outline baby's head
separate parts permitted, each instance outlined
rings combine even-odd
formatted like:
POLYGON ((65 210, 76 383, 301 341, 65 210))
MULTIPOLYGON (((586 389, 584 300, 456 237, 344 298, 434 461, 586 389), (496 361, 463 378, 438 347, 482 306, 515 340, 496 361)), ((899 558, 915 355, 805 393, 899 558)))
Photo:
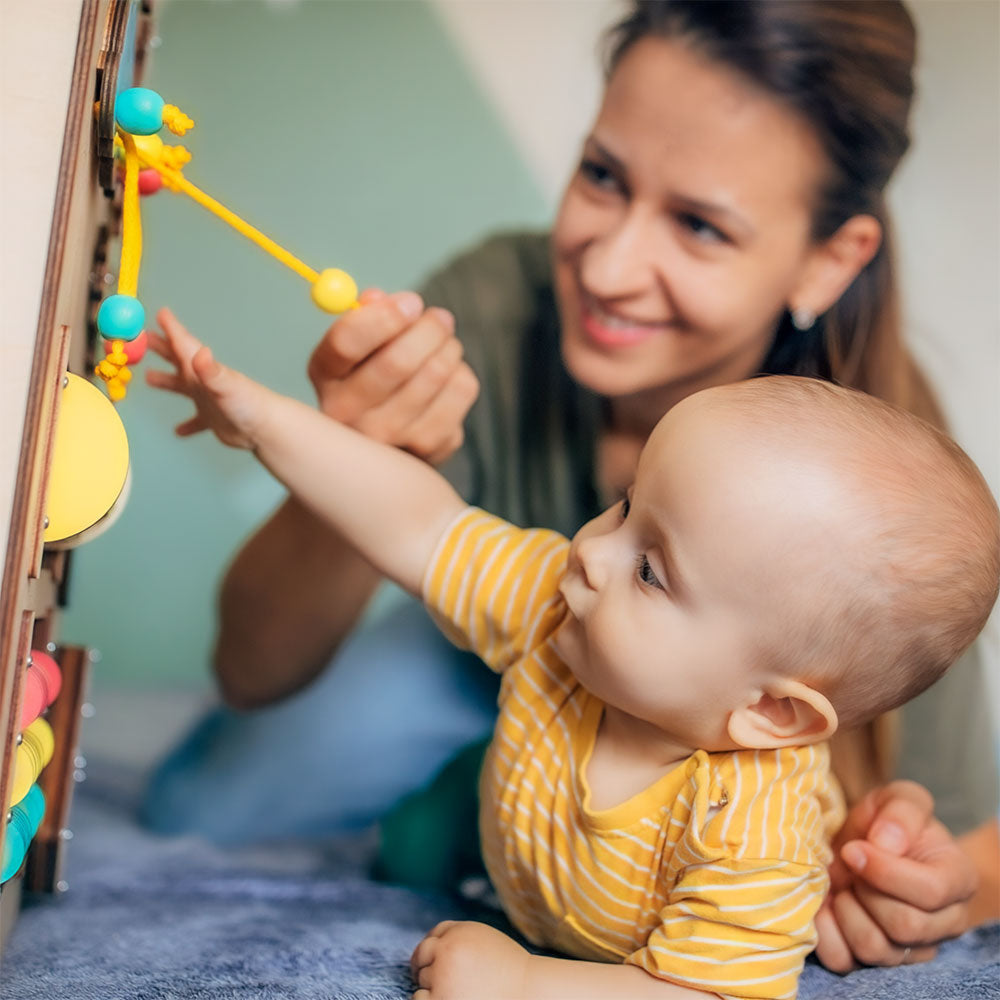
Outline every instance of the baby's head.
POLYGON ((674 407, 655 429, 644 449, 626 511, 614 509, 584 528, 574 540, 564 592, 578 630, 559 640, 581 680, 603 699, 707 750, 806 743, 829 736, 836 727, 851 727, 902 704, 932 684, 978 635, 996 599, 1000 572, 1000 521, 995 501, 975 465, 953 442, 924 422, 869 396, 812 379, 768 377, 699 392, 674 407), (612 589, 614 559, 632 549, 632 588, 612 589))

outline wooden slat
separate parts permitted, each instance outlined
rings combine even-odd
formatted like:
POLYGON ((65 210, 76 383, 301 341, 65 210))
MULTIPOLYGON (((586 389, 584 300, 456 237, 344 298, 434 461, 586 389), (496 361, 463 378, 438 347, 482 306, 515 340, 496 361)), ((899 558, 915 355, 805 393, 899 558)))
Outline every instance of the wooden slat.
POLYGON ((53 891, 62 887, 63 831, 69 829, 71 800, 77 772, 83 769, 77 767, 81 713, 81 707, 85 701, 90 660, 89 652, 81 646, 58 648, 53 654, 62 671, 62 686, 59 695, 48 709, 47 719, 53 730, 57 750, 48 766, 44 769, 38 782, 45 797, 46 807, 44 818, 30 846, 25 886, 32 891, 53 891))

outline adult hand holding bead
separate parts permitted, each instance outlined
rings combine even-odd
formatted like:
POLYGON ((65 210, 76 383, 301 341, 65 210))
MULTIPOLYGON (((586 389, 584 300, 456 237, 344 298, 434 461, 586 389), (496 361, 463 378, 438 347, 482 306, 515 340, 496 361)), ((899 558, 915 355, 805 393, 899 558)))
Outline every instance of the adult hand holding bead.
POLYGON ((346 314, 330 327, 312 353, 307 372, 316 392, 318 404, 325 413, 377 440, 401 447, 436 466, 451 456, 463 443, 463 421, 479 393, 479 381, 463 358, 463 347, 456 335, 453 315, 443 308, 426 308, 420 296, 410 291, 389 295, 371 288, 361 295, 362 308, 346 314))

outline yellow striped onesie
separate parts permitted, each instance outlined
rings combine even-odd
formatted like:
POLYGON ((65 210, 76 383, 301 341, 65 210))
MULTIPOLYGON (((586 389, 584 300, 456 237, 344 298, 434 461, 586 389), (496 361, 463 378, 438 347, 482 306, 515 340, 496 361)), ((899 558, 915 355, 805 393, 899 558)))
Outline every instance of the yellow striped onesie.
POLYGON ((566 610, 556 588, 567 563, 568 540, 552 531, 519 529, 476 508, 468 508, 444 534, 422 584, 426 604, 452 642, 473 650, 502 675, 500 713, 481 778, 480 834, 488 872, 509 917, 530 942, 588 960, 632 963, 665 980, 730 997, 794 997, 804 959, 815 944, 813 918, 827 889, 828 838, 844 816, 825 745, 775 751, 697 752, 639 794, 608 810, 590 809, 586 769, 603 710, 603 704, 581 687, 548 643, 566 610))

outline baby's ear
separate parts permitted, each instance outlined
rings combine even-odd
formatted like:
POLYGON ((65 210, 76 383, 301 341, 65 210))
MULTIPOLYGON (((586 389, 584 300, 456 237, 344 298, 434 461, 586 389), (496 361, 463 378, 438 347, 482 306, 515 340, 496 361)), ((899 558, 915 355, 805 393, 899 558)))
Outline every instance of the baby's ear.
POLYGON ((741 747, 749 749, 772 749, 785 746, 807 745, 830 738, 837 729, 838 719, 835 709, 823 694, 806 684, 789 679, 779 679, 771 684, 757 700, 733 711, 728 719, 728 732, 731 739, 741 747))

